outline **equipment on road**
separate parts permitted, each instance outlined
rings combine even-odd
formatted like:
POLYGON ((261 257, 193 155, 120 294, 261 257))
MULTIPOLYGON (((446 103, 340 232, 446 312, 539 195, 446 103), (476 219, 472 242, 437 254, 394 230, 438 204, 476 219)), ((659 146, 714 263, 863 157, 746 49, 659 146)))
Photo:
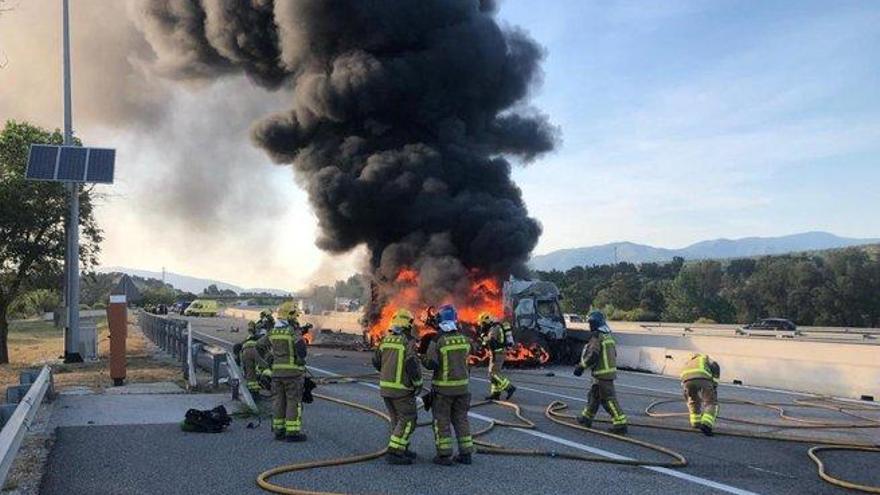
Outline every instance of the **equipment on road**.
POLYGON ((188 432, 215 433, 219 433, 223 431, 231 424, 232 420, 224 406, 221 405, 213 409, 205 410, 189 409, 185 414, 185 418, 181 425, 181 429, 188 432))

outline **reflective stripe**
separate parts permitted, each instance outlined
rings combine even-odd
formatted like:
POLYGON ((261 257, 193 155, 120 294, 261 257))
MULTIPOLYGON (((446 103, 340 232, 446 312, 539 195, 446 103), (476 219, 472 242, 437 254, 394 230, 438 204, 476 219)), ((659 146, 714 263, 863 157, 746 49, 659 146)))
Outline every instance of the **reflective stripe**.
POLYGON ((284 363, 279 362, 273 363, 272 368, 274 370, 294 370, 303 371, 305 370, 305 366, 296 362, 296 355, 294 345, 297 339, 289 331, 271 331, 268 338, 274 347, 277 341, 280 346, 282 342, 286 343, 288 350, 288 362, 284 363))
POLYGON ((440 347, 439 351, 442 357, 442 378, 433 380, 433 384, 442 387, 452 387, 468 385, 469 381, 468 377, 457 380, 449 380, 449 353, 457 351, 466 351, 470 350, 470 344, 462 337, 457 337, 448 339, 446 344, 440 347))
POLYGON ((379 385, 384 388, 388 388, 402 390, 413 390, 413 387, 407 386, 403 383, 403 376, 405 353, 405 346, 398 337, 386 337, 381 343, 379 349, 383 352, 388 349, 392 350, 396 352, 396 360, 395 381, 386 381, 380 380, 379 385))
POLYGON ((616 372, 616 367, 611 366, 608 356, 608 347, 613 347, 615 344, 614 340, 610 337, 604 337, 601 342, 601 358, 600 367, 593 371, 593 376, 598 376, 605 375, 616 372))
POLYGON ((257 341, 249 339, 248 339, 243 342, 242 347, 243 348, 249 348, 256 347, 257 345, 257 341))
POLYGON ((697 356, 697 367, 693 368, 685 369, 681 372, 680 377, 683 380, 698 378, 689 376, 693 374, 700 375, 703 377, 715 380, 711 372, 708 368, 706 362, 708 357, 702 353, 697 356))

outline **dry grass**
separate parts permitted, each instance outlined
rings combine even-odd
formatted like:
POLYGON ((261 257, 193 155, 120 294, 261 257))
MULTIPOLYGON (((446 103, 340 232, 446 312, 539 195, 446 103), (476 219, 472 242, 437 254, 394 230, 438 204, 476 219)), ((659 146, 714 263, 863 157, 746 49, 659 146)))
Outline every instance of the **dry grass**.
MULTIPOLYGON (((57 390, 76 386, 85 386, 95 389, 101 389, 113 385, 109 375, 109 332, 105 319, 98 322, 98 361, 78 364, 63 364, 60 359, 63 352, 63 332, 53 326, 51 322, 31 321, 12 323, 9 336, 10 364, 0 366, 0 383, 5 391, 6 386, 17 384, 20 371, 50 363, 53 367, 55 384, 57 390)), ((181 368, 175 361, 157 356, 154 347, 136 326, 130 325, 127 342, 127 383, 166 381, 182 382, 181 368)))

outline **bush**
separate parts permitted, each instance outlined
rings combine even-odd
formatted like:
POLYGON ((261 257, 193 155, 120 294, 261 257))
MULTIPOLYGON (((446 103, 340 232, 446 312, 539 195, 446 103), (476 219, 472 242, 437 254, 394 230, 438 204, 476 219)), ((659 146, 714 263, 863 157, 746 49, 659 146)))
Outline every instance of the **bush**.
POLYGON ((105 303, 101 302, 96 302, 92 307, 93 309, 98 310, 105 310, 107 307, 105 303))
POLYGON ((91 310, 91 307, 89 305, 85 304, 80 304, 79 307, 80 311, 86 311, 91 310))
POLYGON ((714 319, 705 317, 700 317, 693 322, 696 324, 717 324, 717 323, 714 319))

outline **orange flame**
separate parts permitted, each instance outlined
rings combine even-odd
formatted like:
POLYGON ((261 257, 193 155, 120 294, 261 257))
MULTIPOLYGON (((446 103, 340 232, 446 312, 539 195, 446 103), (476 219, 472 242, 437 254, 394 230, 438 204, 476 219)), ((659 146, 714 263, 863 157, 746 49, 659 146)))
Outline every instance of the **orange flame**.
MULTIPOLYGON (((502 291, 500 282, 495 278, 483 275, 476 271, 471 271, 469 278, 469 290, 464 294, 455 295, 441 301, 424 301, 419 286, 419 272, 411 268, 403 268, 396 276, 390 287, 391 296, 386 300, 375 323, 370 326, 368 333, 371 344, 375 344, 383 337, 390 327, 393 315, 399 309, 404 308, 419 316, 416 322, 419 335, 423 337, 436 331, 424 324, 426 311, 429 306, 455 305, 458 312, 460 322, 471 328, 475 327, 480 315, 486 312, 501 320, 504 316, 502 291)), ((529 366, 546 364, 550 359, 549 353, 537 344, 526 345, 516 344, 506 350, 505 363, 512 366, 529 366)), ((469 359, 470 365, 479 365, 488 364, 491 354, 490 350, 475 343, 474 352, 469 359)))

